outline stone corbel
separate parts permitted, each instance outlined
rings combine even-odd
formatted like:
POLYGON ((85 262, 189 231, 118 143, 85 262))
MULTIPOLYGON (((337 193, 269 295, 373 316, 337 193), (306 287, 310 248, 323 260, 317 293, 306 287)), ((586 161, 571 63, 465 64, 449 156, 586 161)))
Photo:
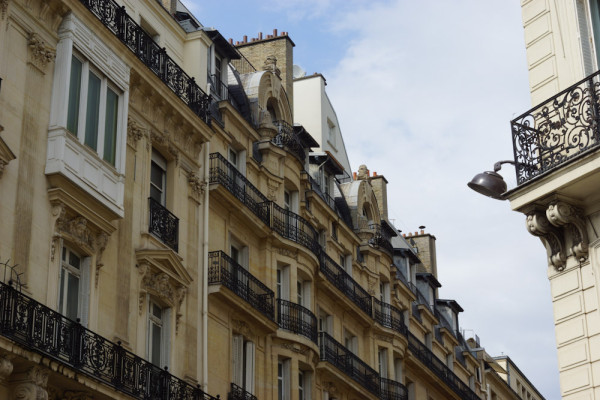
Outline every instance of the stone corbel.
POLYGON ((12 360, 14 357, 7 355, 4 355, 0 356, 0 385, 2 385, 12 373, 13 371, 13 365, 12 360))
POLYGON ((188 174, 188 182, 190 187, 191 195, 196 200, 201 203, 207 185, 205 181, 201 179, 199 175, 193 171, 188 174))
POLYGON ((28 370, 25 377, 17 385, 14 390, 13 395, 14 400, 48 400, 47 383, 49 374, 48 370, 38 366, 34 366, 28 370))
POLYGON ((135 120, 128 116, 127 135, 128 142, 131 146, 135 148, 138 142, 144 135, 143 130, 135 120))
POLYGON ((48 64, 54 61, 56 54, 56 50, 46 44, 38 33, 30 33, 28 40, 28 45, 30 49, 30 59, 31 63, 37 67, 42 73, 45 73, 45 69, 48 64))
POLYGON ((551 224, 557 227, 564 227, 571 226, 572 242, 571 253, 580 261, 584 261, 588 256, 588 243, 589 243, 585 224, 581 210, 563 201, 556 201, 551 203, 546 211, 546 214, 551 224))
POLYGON ((51 225, 53 234, 51 246, 51 251, 50 258, 53 263, 55 258, 56 251, 60 245, 60 241, 61 235, 58 228, 59 225, 62 225, 62 220, 65 218, 66 208, 65 204, 59 201, 51 203, 51 219, 52 217, 51 225))
POLYGON ((547 251, 549 265, 553 265, 556 270, 561 271, 565 268, 566 262, 566 255, 562 243, 560 231, 550 223, 544 211, 537 209, 527 213, 526 222, 527 229, 529 233, 540 238, 547 251))

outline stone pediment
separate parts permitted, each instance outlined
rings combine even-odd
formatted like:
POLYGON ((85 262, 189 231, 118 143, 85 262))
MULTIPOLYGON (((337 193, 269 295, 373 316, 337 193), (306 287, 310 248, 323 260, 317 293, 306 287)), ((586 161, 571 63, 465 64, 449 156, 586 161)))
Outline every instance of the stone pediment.
MULTIPOLYGON (((182 258, 173 251, 169 249, 138 249, 136 252, 136 261, 140 269, 145 265, 158 274, 164 273, 177 284, 187 288, 193 279, 182 263, 182 258)), ((147 275, 149 271, 144 271, 144 275, 147 275)))

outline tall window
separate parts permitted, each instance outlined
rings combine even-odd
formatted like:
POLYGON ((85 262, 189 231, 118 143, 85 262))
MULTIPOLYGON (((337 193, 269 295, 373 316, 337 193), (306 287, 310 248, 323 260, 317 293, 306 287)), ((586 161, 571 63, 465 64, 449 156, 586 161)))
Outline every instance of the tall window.
POLYGON ((290 400, 290 362, 289 358, 284 360, 279 360, 278 363, 278 400, 290 400))
POLYGON ((67 247, 63 247, 62 250, 60 288, 59 311, 68 318, 75 320, 80 316, 79 304, 80 292, 82 261, 79 255, 67 247))
POLYGON ((378 355, 379 373, 382 378, 388 378, 388 356, 387 349, 381 347, 378 351, 378 355))
POLYGON ((162 307, 153 300, 149 298, 148 304, 149 308, 148 313, 148 330, 147 334, 148 354, 149 360, 154 364, 160 367, 168 366, 169 334, 169 323, 170 309, 162 307))
POLYGON ((242 388, 246 391, 252 394, 254 393, 255 348, 254 342, 246 340, 242 335, 234 334, 233 337, 232 355, 233 369, 233 383, 242 388))
POLYGON ((357 354, 358 352, 358 338, 351 332, 345 329, 344 334, 344 343, 345 347, 351 351, 352 353, 357 354))
POLYGON ((289 266, 287 265, 285 266, 278 266, 277 271, 277 298, 290 301, 290 296, 289 273, 289 266))
POLYGON ((150 197, 161 205, 166 206, 166 184, 167 162, 165 158, 156 151, 154 149, 152 153, 150 184, 150 197))
POLYGON ((69 82, 69 97, 67 113, 67 129, 82 142, 93 150, 103 159, 114 166, 116 161, 119 110, 120 92, 111 82, 82 57, 73 55, 71 62, 71 72, 69 82))
POLYGON ((311 400, 311 374, 309 371, 305 371, 299 368, 298 379, 298 400, 311 400))
POLYGON ((318 322, 318 326, 319 332, 323 332, 327 333, 331 335, 333 331, 333 317, 323 310, 320 310, 319 313, 318 322))

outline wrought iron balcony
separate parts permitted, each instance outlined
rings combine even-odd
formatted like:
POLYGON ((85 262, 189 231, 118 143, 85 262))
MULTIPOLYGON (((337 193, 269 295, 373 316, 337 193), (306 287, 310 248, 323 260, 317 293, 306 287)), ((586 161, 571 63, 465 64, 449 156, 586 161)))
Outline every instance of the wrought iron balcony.
POLYGON ((124 349, 119 343, 115 343, 87 329, 77 322, 71 320, 0 281, 0 335, 8 338, 27 349, 38 353, 72 369, 79 373, 89 376, 121 392, 138 399, 191 400, 217 400, 204 392, 200 388, 178 378, 161 368, 124 349))
POLYGON ((380 378, 381 382, 381 393, 379 398, 382 400, 408 400, 408 392, 406 387, 402 384, 393 380, 384 378, 380 378))
POLYGON ((372 238, 369 240, 369 244, 374 246, 379 247, 385 250, 389 253, 393 253, 393 247, 391 243, 391 237, 387 231, 384 228, 383 230, 381 225, 376 223, 369 223, 369 229, 373 230, 374 234, 372 238))
POLYGON ((221 284, 243 299, 259 312, 271 320, 274 320, 274 292, 270 289, 254 276, 222 251, 209 252, 208 283, 210 285, 221 284))
POLYGON ((439 359, 415 336, 412 333, 408 332, 408 348, 415 356, 418 359, 436 375, 452 390, 459 395, 462 400, 480 400, 479 396, 472 390, 459 378, 439 359))
POLYGON ((229 100, 229 90, 227 84, 222 81, 221 77, 215 74, 209 74, 207 78, 210 85, 210 89, 211 95, 215 96, 216 100, 229 100))
POLYGON ((345 271, 326 254, 323 251, 321 259, 320 269, 327 279, 330 282, 362 310, 368 315, 372 317, 372 296, 364 289, 345 271))
POLYGON ((593 151, 600 145, 600 129, 599 125, 600 111, 599 107, 600 87, 600 70, 554 96, 511 121, 513 145, 517 184, 521 185, 564 164, 593 151))
POLYGON ((224 187, 246 206, 255 215, 266 224, 270 226, 270 201, 252 184, 227 160, 219 153, 212 153, 210 156, 210 169, 209 167, 210 183, 220 184, 224 187))
POLYGON ((303 164, 306 159, 306 151, 299 138, 294 131, 293 126, 282 120, 274 121, 273 120, 273 124, 278 128, 278 134, 272 139, 272 143, 282 148, 286 149, 296 156, 303 164))
POLYGON ((231 389, 228 395, 228 400, 258 400, 256 396, 248 392, 239 386, 233 383, 231 383, 231 389))
POLYGON ((320 359, 330 363, 354 380, 370 392, 376 395, 380 395, 380 378, 378 373, 345 347, 328 334, 324 332, 319 332, 319 339, 320 359))
POLYGON ((149 232, 155 235, 164 243, 170 247, 176 252, 178 251, 178 233, 179 219, 161 204, 152 198, 149 198, 149 232))
POLYGON ((277 321, 280 328, 290 331, 305 337, 317 344, 317 319, 311 311, 302 306, 283 299, 277 299, 277 321))
POLYGON ((262 221, 271 229, 283 237, 304 246, 318 256, 320 252, 320 246, 318 242, 318 233, 309 222, 297 214, 283 208, 268 199, 253 185, 230 163, 220 153, 211 153, 210 158, 210 183, 217 183, 222 185, 239 200, 245 205, 262 221))
POLYGON ((324 201, 325 201, 332 210, 337 211, 334 198, 329 195, 329 194, 322 191, 320 184, 307 173, 309 182, 312 190, 324 201))
POLYGON ((187 75, 182 68, 167 55, 165 49, 160 47, 135 21, 125 10, 125 6, 121 6, 113 0, 80 0, 83 5, 95 16, 141 61, 199 117, 207 124, 211 124, 211 116, 210 109, 211 99, 196 83, 194 78, 187 75))
POLYGON ((374 318, 376 322, 385 327, 396 331, 401 334, 405 335, 407 331, 407 327, 404 323, 402 313, 399 309, 391 305, 374 298, 373 301, 374 318))

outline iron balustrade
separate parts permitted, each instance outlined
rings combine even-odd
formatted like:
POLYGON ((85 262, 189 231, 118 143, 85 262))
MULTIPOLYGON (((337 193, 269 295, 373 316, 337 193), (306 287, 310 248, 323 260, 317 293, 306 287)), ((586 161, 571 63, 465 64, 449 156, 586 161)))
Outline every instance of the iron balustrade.
POLYGON ((264 223, 270 226, 270 201, 253 185, 227 160, 219 153, 212 153, 210 156, 210 169, 209 167, 210 183, 220 184, 224 187, 246 206, 264 223))
POLYGON ((165 369, 159 367, 123 348, 120 343, 115 343, 84 327, 78 322, 71 320, 4 283, 0 281, 0 335, 7 337, 25 348, 38 353, 95 379, 121 392, 138 399, 185 400, 217 400, 201 390, 198 386, 194 386, 172 375, 165 369))
POLYGON ((320 359, 330 363, 354 380, 370 392, 376 395, 380 395, 380 379, 379 375, 374 369, 370 367, 347 348, 342 345, 331 336, 325 332, 319 332, 319 339, 320 359))
POLYGON ((370 317, 372 317, 372 296, 364 289, 341 267, 331 259, 328 255, 323 252, 321 258, 320 269, 327 279, 329 281, 370 317))
POLYGON ((317 318, 310 310, 302 306, 283 299, 277 299, 277 322, 280 328, 287 330, 305 337, 317 344, 317 318))
POLYGON ((215 74, 208 74, 208 81, 210 82, 211 86, 210 85, 211 94, 215 96, 219 100, 229 100, 229 92, 228 85, 222 81, 221 77, 215 74))
POLYGON ((209 252, 208 285, 221 284, 243 299, 259 312, 271 320, 274 320, 274 292, 271 290, 243 267, 222 251, 209 252))
POLYGON ((450 388, 464 400, 480 400, 479 396, 461 380, 428 348, 415 336, 411 332, 407 332, 409 350, 426 366, 450 388))
POLYGON ((599 109, 600 81, 600 70, 566 89, 511 121, 512 135, 517 184, 521 185, 578 157, 588 153, 600 145, 599 109))
POLYGON ((220 153, 211 153, 210 158, 210 183, 217 183, 222 185, 253 212, 260 220, 284 238, 291 240, 305 247, 318 256, 320 252, 320 246, 318 242, 318 233, 309 222, 297 214, 281 207, 267 198, 253 185, 230 163, 220 153))
POLYGON ((178 237, 179 219, 166 208, 154 199, 149 198, 149 232, 155 235, 164 243, 170 247, 176 252, 178 251, 178 237))
POLYGON ((149 34, 145 32, 125 10, 125 6, 121 6, 113 0, 80 0, 83 5, 97 18, 145 65, 168 87, 199 117, 207 124, 211 124, 211 115, 210 110, 211 98, 196 83, 194 78, 189 76, 177 63, 166 54, 166 50, 158 45, 149 34))
POLYGON ((391 237, 388 232, 384 229, 382 229, 381 225, 376 223, 369 223, 369 229, 374 232, 374 236, 369 240, 369 244, 383 249, 390 253, 393 253, 393 247, 391 243, 391 237))
POLYGON ((407 327, 404 323, 402 313, 399 309, 387 303, 381 301, 373 297, 373 313, 375 321, 384 327, 395 330, 399 333, 405 335, 407 331, 407 327))
POLYGON ((256 396, 246 391, 246 390, 239 386, 233 383, 231 383, 231 389, 228 395, 228 400, 258 400, 256 396))
POLYGON ((295 132, 293 126, 282 120, 273 121, 273 123, 277 128, 278 132, 271 142, 277 146, 288 150, 300 160, 304 164, 306 157, 306 151, 298 136, 295 132))
POLYGON ((321 188, 321 185, 307 173, 309 183, 310 183, 311 188, 324 202, 328 204, 328 205, 332 210, 337 211, 334 198, 332 197, 327 193, 323 192, 321 188))
POLYGON ((384 378, 380 378, 381 382, 380 400, 408 400, 408 392, 406 386, 400 383, 393 380, 384 378))

